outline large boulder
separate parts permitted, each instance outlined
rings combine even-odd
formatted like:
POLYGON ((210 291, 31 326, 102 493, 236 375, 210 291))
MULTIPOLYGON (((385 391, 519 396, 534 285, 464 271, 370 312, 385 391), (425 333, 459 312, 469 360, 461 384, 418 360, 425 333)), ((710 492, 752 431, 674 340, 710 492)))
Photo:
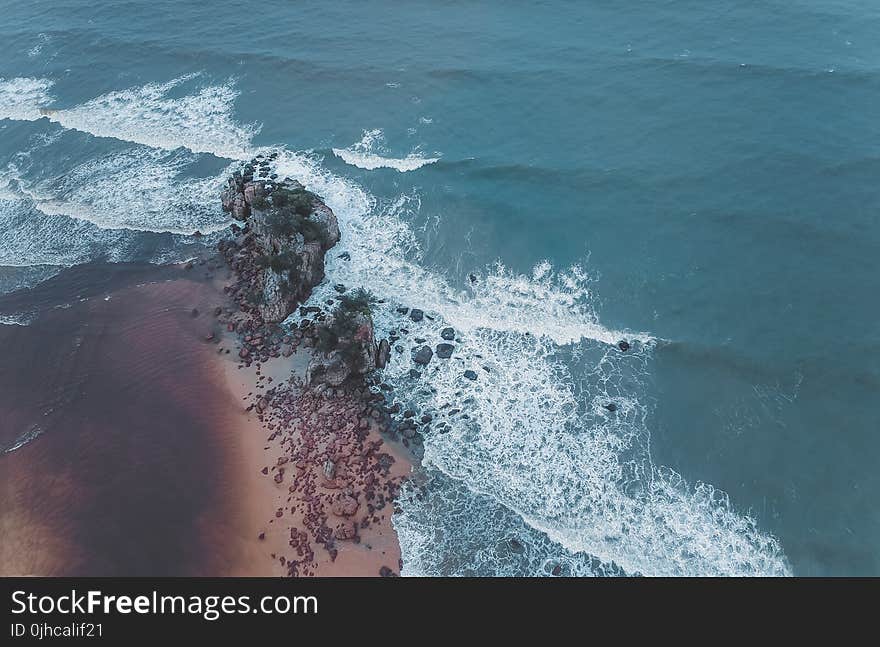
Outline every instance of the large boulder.
POLYGON ((253 290, 258 296, 256 306, 261 318, 268 323, 281 322, 311 295, 312 289, 324 279, 324 254, 341 239, 336 217, 318 196, 306 191, 298 181, 287 179, 279 183, 253 179, 252 170, 248 173, 243 174, 236 172, 228 180, 221 194, 222 208, 237 220, 247 222, 252 236, 252 249, 247 259, 253 266, 253 290))
MULTIPOLYGON (((362 377, 377 369, 378 348, 375 342, 372 318, 367 314, 358 311, 345 328, 354 331, 349 335, 340 337, 333 342, 333 347, 328 347, 320 342, 311 356, 307 370, 307 384, 312 385, 323 383, 334 387, 339 386, 352 377, 362 377)), ((318 332, 320 341, 323 332, 337 329, 337 318, 345 315, 336 311, 333 316, 320 324, 318 332)))

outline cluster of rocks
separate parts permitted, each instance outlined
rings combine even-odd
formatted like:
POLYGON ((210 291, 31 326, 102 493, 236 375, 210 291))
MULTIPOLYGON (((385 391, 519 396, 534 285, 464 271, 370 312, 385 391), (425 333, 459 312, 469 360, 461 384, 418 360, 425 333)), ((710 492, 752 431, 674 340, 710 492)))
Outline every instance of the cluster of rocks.
MULTIPOLYGON (((339 304, 328 299, 326 308, 299 306, 324 277, 324 254, 340 238, 335 216, 317 196, 307 194, 299 183, 288 179, 280 181, 270 172, 271 157, 259 157, 230 178, 222 196, 223 208, 244 226, 232 225, 235 238, 218 243, 218 250, 235 277, 224 289, 237 308, 219 307, 214 313, 220 326, 237 336, 240 366, 255 366, 258 387, 247 409, 253 412, 269 434, 267 441, 279 441, 283 454, 260 471, 280 486, 287 486, 287 505, 278 508, 269 523, 289 523, 289 555, 273 555, 291 576, 314 575, 318 560, 315 550, 324 550, 332 561, 338 556, 338 542, 361 542, 361 532, 389 516, 403 477, 390 474, 395 459, 383 449, 381 434, 391 434, 392 419, 383 406, 383 396, 372 393, 367 384, 371 372, 386 365, 391 349, 387 339, 377 344, 368 308, 354 313, 344 326, 338 326, 347 289, 339 284, 339 304), (294 377, 278 384, 262 373, 264 364, 294 354, 301 346, 311 350, 305 383, 294 377), (278 219, 291 211, 279 209, 272 199, 280 190, 288 201, 291 195, 309 206, 308 214, 294 213, 293 223, 308 221, 311 236, 278 224, 278 219), (321 349, 324 331, 342 328, 351 333, 335 339, 334 349, 321 349), (286 276, 266 258, 281 257, 297 271, 286 276), (302 316, 298 325, 287 331, 279 325, 299 307, 302 316)), ((396 574, 388 565, 382 566, 380 575, 396 574)), ((205 338, 216 343, 220 340, 212 330, 205 338)))
POLYGON ((351 335, 339 337, 336 348, 324 349, 318 344, 311 356, 307 372, 307 385, 324 383, 335 388, 352 379, 361 380, 376 369, 384 368, 389 358, 390 348, 387 339, 379 343, 375 342, 373 321, 368 311, 354 313, 350 315, 338 308, 318 324, 318 333, 322 328, 331 329, 339 318, 350 316, 351 335))
MULTIPOLYGON (((418 345, 412 351, 412 362, 422 369, 430 364, 434 357, 445 360, 452 358, 457 346, 453 342, 457 342, 455 329, 451 327, 446 327, 440 330, 440 337, 443 341, 433 346, 427 344, 428 339, 420 338, 413 339, 418 345)), ((400 307, 396 310, 402 315, 407 316, 414 322, 420 322, 425 318, 432 319, 421 310, 413 308, 400 307)), ((391 343, 395 343, 401 336, 409 333, 409 329, 399 326, 398 330, 392 331, 389 337, 391 343)), ((469 369, 461 373, 464 377, 472 381, 477 380, 478 374, 474 371, 469 369)), ((421 376, 421 371, 414 367, 409 373, 410 377, 417 379, 421 376)), ((399 352, 403 352, 403 347, 399 345, 394 348, 399 352)))
POLYGON ((389 473, 396 460, 383 449, 383 440, 370 432, 382 430, 388 418, 376 415, 375 396, 366 386, 333 390, 325 385, 311 389, 294 384, 276 386, 267 390, 259 400, 265 404, 256 410, 260 420, 271 434, 267 440, 279 440, 283 451, 274 464, 263 468, 262 473, 278 484, 287 486, 287 505, 275 511, 276 520, 288 517, 290 522, 289 555, 274 556, 285 566, 291 576, 314 575, 316 566, 315 549, 323 549, 332 561, 338 556, 338 542, 361 542, 361 532, 390 515, 402 478, 389 473))
POLYGON ((319 197, 306 191, 298 181, 287 178, 279 181, 269 171, 270 158, 259 157, 229 178, 221 196, 223 209, 245 225, 236 229, 236 240, 221 242, 220 251, 240 278, 233 290, 233 297, 267 322, 281 322, 294 311, 297 306, 310 296, 312 289, 324 279, 324 254, 341 238, 335 215, 319 197), (291 195, 298 200, 298 207, 306 205, 304 217, 297 218, 280 199, 288 201, 291 195))

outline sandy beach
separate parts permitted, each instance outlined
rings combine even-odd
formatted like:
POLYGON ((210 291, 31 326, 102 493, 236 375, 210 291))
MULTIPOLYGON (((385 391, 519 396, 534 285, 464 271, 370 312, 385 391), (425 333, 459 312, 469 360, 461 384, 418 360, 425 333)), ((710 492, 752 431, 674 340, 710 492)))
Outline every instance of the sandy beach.
POLYGON ((383 492, 393 492, 411 468, 403 452, 381 438, 381 424, 367 415, 373 408, 356 393, 311 393, 300 386, 309 351, 303 345, 263 362, 244 362, 238 357, 238 333, 228 330, 233 311, 223 291, 226 269, 211 264, 167 267, 97 266, 63 273, 29 292, 3 296, 0 308, 33 308, 39 312, 29 326, 0 326, 4 360, 0 366, 0 484, 0 572, 6 575, 85 575, 374 576, 399 572, 400 552, 390 522, 392 504, 383 492), (277 409, 264 395, 285 384, 277 409), (312 407, 308 418, 295 415, 295 406, 312 407), (326 479, 328 455, 339 472, 326 479), (310 443, 314 451, 307 456, 302 448, 310 443))

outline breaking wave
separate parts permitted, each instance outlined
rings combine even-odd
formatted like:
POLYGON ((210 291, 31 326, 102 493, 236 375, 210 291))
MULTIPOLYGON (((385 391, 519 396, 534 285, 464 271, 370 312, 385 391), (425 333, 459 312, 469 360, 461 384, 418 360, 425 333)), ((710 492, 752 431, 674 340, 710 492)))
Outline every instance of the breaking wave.
POLYGON ((427 157, 415 150, 403 158, 385 157, 377 153, 375 149, 381 150, 384 139, 383 131, 379 129, 364 131, 364 136, 360 141, 345 149, 332 148, 334 154, 348 164, 366 170, 373 170, 381 168, 390 168, 402 172, 412 171, 436 162, 441 158, 437 157, 427 157))
MULTIPOLYGON (((46 113, 62 126, 170 152, 180 147, 234 161, 277 150, 276 173, 297 178, 322 197, 338 216, 343 239, 328 257, 327 280, 311 297, 316 302, 333 297, 332 283, 367 287, 384 300, 374 313, 378 334, 401 333, 384 376, 399 401, 434 418, 423 439, 424 465, 432 476, 428 485, 409 484, 401 500, 402 511, 394 516, 404 558, 404 574, 517 574, 524 575, 569 574, 721 575, 779 575, 791 572, 778 542, 733 508, 725 495, 706 483, 690 484, 672 470, 654 465, 650 451, 649 367, 658 342, 650 334, 608 329, 598 322, 589 274, 581 267, 558 269, 545 261, 528 274, 515 273, 500 264, 477 270, 468 286, 454 286, 441 274, 426 268, 418 239, 404 217, 419 210, 418 196, 408 195, 384 204, 351 180, 329 173, 318 156, 277 149, 259 149, 250 144, 257 127, 237 125, 232 116, 233 89, 229 85, 204 88, 183 97, 169 98, 168 91, 192 77, 184 78, 107 94, 78 107, 46 113), (419 376, 412 375, 411 353, 422 343, 436 344, 443 326, 454 326, 457 336, 453 357, 433 360, 419 376), (396 306, 424 308, 427 316, 420 323, 403 318, 396 306), (625 354, 615 344, 623 338, 632 345, 625 354), (478 379, 466 379, 464 371, 473 371, 478 379)), ((47 185, 64 204, 87 205, 91 212, 84 220, 47 216, 26 218, 0 206, 0 223, 17 241, 0 246, 0 263, 58 263, 58 254, 45 254, 55 239, 118 237, 108 248, 119 254, 131 227, 145 228, 144 217, 156 218, 164 197, 140 199, 150 207, 120 221, 121 202, 99 197, 110 184, 87 189, 76 178, 106 173, 130 194, 138 168, 151 168, 157 186, 164 186, 177 161, 154 152, 128 152, 108 163, 96 160, 47 185)), ((400 161, 374 153, 382 131, 368 131, 358 144, 333 154, 363 169, 390 167, 405 172, 435 161, 414 153, 400 161)), ((214 179, 187 185, 197 202, 216 203, 214 179)), ((184 232, 209 217, 196 209, 192 221, 161 226, 184 232)), ((30 95, 36 103, 47 100, 48 85, 31 85, 30 95)), ((14 114, 32 116, 19 85, 14 114)), ((76 262, 81 255, 67 253, 65 261, 76 262)), ((186 210, 170 209, 171 221, 186 210)), ((164 193, 172 206, 174 193, 164 193)))
POLYGON ((28 121, 38 120, 42 117, 41 110, 52 104, 54 100, 49 92, 53 84, 51 80, 21 77, 9 79, 0 78, 0 120, 5 119, 28 121))

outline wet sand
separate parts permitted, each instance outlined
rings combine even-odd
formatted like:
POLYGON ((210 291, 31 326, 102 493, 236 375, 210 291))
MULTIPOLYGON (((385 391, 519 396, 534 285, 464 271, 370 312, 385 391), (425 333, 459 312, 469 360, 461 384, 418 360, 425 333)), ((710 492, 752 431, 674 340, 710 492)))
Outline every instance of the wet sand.
MULTIPOLYGON (((287 575, 288 569, 280 558, 290 559, 289 530, 302 520, 292 513, 276 518, 276 509, 297 504, 287 485, 261 473, 281 456, 280 438, 273 439, 251 405, 261 386, 254 367, 238 369, 236 339, 214 318, 214 309, 225 304, 221 282, 204 278, 203 268, 98 265, 76 268, 23 293, 0 296, 0 311, 38 310, 30 326, 0 326, 0 448, 19 447, 0 456, 0 572, 5 575, 287 575)), ((359 535, 360 543, 338 542, 336 559, 316 548, 313 573, 317 575, 377 575, 384 564, 398 571, 399 546, 390 525, 390 507, 359 535)), ((308 360, 302 349, 291 357, 271 359, 260 372, 278 384, 308 360)), ((404 455, 395 455, 394 473, 403 477, 410 469, 404 455)))

